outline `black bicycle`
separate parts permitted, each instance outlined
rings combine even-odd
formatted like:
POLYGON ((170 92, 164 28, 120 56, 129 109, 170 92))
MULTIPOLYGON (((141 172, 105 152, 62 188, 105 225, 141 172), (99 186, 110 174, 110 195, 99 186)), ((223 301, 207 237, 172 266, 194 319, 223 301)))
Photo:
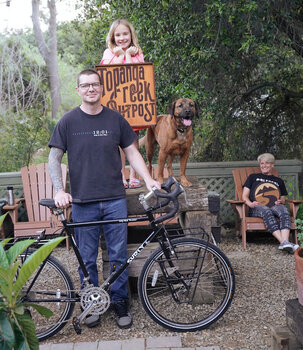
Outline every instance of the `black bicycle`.
MULTIPOLYGON (((152 240, 158 240, 159 246, 146 261, 138 280, 138 292, 144 308, 151 318, 163 327, 179 332, 196 331, 208 327, 222 316, 228 308, 233 298, 235 287, 235 276, 229 260, 215 244, 210 242, 211 238, 203 229, 183 229, 177 232, 158 224, 172 217, 177 213, 179 206, 177 197, 184 191, 174 178, 170 177, 166 183, 161 186, 164 191, 155 190, 145 195, 141 193, 139 200, 146 211, 146 215, 134 218, 130 217, 112 220, 75 223, 67 222, 62 210, 57 208, 52 199, 44 199, 40 201, 40 205, 47 206, 54 214, 58 215, 63 224, 61 235, 68 235, 71 247, 75 254, 84 275, 84 282, 81 290, 75 290, 72 278, 59 261, 51 255, 47 257, 34 274, 24 290, 23 301, 29 303, 38 303, 50 309, 54 314, 48 319, 43 317, 34 309, 28 309, 35 323, 37 336, 39 340, 47 339, 61 330, 71 318, 76 333, 81 333, 81 325, 88 314, 100 315, 106 312, 110 306, 109 289, 111 285, 152 240), (143 221, 150 220, 152 232, 119 269, 110 274, 100 287, 93 286, 76 244, 72 229, 76 227, 100 224, 143 221), (153 216, 156 210, 172 203, 170 212, 159 217, 153 216), (83 311, 79 316, 72 317, 75 303, 80 303, 83 311), (153 205, 148 204, 153 193, 157 199, 153 205), (191 238, 193 233, 199 238, 191 238)), ((35 250, 31 248, 20 254, 19 258, 24 262, 35 250)), ((38 242, 45 237, 43 232, 37 240, 38 242)))

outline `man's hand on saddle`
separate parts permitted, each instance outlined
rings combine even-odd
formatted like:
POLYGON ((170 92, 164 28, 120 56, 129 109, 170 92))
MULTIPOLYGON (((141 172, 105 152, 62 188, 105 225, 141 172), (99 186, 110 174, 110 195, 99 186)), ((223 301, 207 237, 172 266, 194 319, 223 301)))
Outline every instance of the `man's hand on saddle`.
POLYGON ((71 202, 72 202, 72 197, 68 192, 67 194, 64 190, 60 190, 58 191, 57 191, 54 197, 55 203, 57 207, 63 209, 69 207, 71 202))

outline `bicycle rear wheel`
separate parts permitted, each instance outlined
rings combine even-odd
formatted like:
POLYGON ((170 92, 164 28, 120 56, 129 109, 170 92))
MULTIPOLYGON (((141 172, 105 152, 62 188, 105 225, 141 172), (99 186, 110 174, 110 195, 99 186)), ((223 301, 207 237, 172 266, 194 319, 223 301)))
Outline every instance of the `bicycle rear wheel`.
MULTIPOLYGON (((74 288, 73 283, 68 273, 60 263, 60 262, 52 256, 48 257, 44 266, 40 273, 38 274, 39 269, 35 272, 22 291, 25 293, 24 302, 38 304, 50 309, 54 314, 48 319, 42 316, 32 307, 26 307, 26 309, 30 314, 36 326, 36 333, 39 340, 44 340, 52 336, 58 332, 64 327, 66 323, 71 317, 74 307, 74 302, 69 300, 74 296, 74 288), (33 284, 30 288, 31 282, 33 284)), ((22 264, 25 258, 27 258, 35 251, 31 249, 26 253, 28 254, 22 253, 18 256, 22 264)))
POLYGON ((172 247, 175 252, 174 256, 167 250, 168 257, 166 257, 162 249, 158 248, 146 262, 142 270, 138 283, 138 289, 141 301, 145 310, 153 320, 164 327, 174 331, 184 332, 201 330, 208 327, 222 316, 228 308, 232 300, 235 288, 235 279, 232 267, 226 256, 215 246, 202 240, 187 238, 172 240, 172 247))

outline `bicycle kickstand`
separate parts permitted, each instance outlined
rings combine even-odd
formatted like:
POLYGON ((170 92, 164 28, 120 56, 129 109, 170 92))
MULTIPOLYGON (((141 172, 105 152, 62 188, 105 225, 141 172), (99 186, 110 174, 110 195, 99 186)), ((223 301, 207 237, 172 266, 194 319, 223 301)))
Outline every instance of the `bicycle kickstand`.
POLYGON ((72 322, 74 329, 77 334, 81 334, 82 331, 81 324, 84 319, 89 312, 92 308, 94 304, 93 300, 82 313, 77 317, 78 316, 73 317, 72 322))

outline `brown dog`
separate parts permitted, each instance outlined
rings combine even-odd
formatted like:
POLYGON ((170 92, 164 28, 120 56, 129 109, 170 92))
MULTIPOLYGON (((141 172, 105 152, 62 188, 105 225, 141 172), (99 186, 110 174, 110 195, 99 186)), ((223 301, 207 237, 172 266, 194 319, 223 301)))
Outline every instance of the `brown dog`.
POLYGON ((187 179, 185 175, 186 167, 193 138, 192 123, 192 119, 198 116, 198 110, 197 105, 193 100, 186 98, 182 98, 173 102, 171 109, 171 115, 158 115, 156 125, 149 128, 144 138, 148 163, 148 167, 151 174, 152 170, 152 159, 156 144, 158 143, 160 147, 158 162, 158 181, 163 184, 163 176, 166 159, 168 159, 167 163, 167 167, 169 175, 174 176, 172 169, 172 162, 176 155, 180 156, 180 174, 181 184, 185 186, 190 186, 191 184, 187 179))

